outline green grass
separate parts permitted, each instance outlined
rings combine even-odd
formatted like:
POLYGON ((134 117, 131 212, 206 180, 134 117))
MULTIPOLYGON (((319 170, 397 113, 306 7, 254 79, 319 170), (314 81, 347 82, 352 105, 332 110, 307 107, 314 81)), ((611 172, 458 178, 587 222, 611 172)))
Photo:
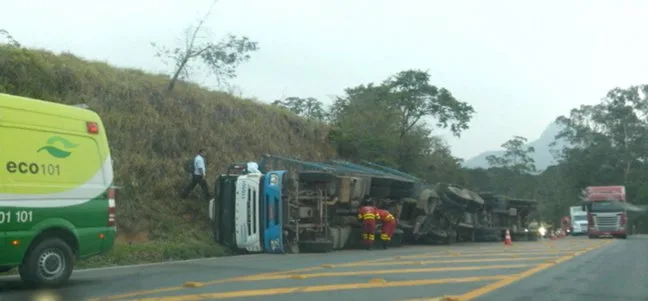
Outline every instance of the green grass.
MULTIPOLYGON (((194 233, 209 233, 206 201, 195 198, 180 200, 177 196, 188 180, 183 169, 185 161, 194 156, 198 149, 207 147, 208 181, 212 190, 218 175, 234 162, 257 160, 265 153, 317 160, 336 156, 327 138, 329 129, 321 124, 307 121, 285 110, 252 100, 237 98, 223 92, 211 91, 190 83, 180 83, 171 95, 164 92, 169 77, 130 69, 116 68, 105 63, 87 61, 68 53, 56 54, 44 50, 23 49, 0 45, 0 92, 47 100, 67 104, 85 103, 101 116, 106 127, 114 161, 115 184, 122 187, 118 194, 117 205, 118 227, 122 235, 140 234, 152 242, 128 246, 120 245, 110 254, 82 263, 89 266, 150 262, 175 258, 181 259, 224 254, 221 249, 198 238, 194 233), (174 239, 193 232, 179 244, 174 239)), ((193 194, 198 196, 199 188, 193 194)))

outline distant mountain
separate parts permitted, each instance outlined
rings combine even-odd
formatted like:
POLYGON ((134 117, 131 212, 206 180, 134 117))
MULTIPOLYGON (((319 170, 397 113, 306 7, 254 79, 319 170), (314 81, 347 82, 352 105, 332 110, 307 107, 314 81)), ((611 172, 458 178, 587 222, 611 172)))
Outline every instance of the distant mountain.
MULTIPOLYGON (((538 139, 532 141, 529 145, 535 147, 535 153, 531 156, 534 158, 537 170, 543 170, 552 165, 557 164, 550 150, 552 149, 549 145, 554 141, 554 137, 561 131, 561 125, 553 122, 547 126, 538 139)), ((486 157, 492 155, 499 156, 503 156, 505 152, 504 150, 493 150, 484 152, 474 157, 469 159, 464 162, 464 167, 471 168, 488 168, 489 166, 486 157)), ((554 148, 559 149, 564 147, 567 143, 560 141, 554 148)))

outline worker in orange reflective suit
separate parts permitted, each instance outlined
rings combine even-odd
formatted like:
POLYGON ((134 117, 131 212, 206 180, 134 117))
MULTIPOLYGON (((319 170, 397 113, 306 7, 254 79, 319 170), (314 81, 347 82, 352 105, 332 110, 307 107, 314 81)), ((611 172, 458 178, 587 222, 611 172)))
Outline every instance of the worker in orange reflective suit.
POLYGON ((396 227, 397 222, 395 218, 389 211, 382 209, 377 209, 377 220, 381 221, 382 223, 380 238, 382 242, 382 246, 386 249, 396 227))
POLYGON ((358 220, 360 220, 362 224, 362 239, 363 243, 368 249, 372 248, 375 238, 376 222, 376 218, 377 208, 373 206, 368 198, 363 201, 362 207, 360 207, 359 212, 357 216, 358 220))

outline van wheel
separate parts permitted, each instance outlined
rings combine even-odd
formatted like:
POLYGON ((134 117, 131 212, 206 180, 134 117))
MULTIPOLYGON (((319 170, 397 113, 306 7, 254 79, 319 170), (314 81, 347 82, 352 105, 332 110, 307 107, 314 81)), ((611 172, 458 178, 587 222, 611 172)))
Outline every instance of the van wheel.
POLYGON ((63 284, 69 280, 74 267, 74 256, 70 247, 62 240, 58 238, 46 238, 33 248, 26 256, 23 263, 19 268, 19 273, 23 281, 31 286, 57 287, 63 284))

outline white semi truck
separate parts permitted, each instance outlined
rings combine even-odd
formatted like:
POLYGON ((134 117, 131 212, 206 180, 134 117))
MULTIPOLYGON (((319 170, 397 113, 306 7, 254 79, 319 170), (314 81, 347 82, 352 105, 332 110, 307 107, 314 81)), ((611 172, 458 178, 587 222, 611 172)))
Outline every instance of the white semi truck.
POLYGON ((587 212, 583 210, 582 206, 570 206, 571 235, 582 235, 587 234, 588 228, 587 212))

